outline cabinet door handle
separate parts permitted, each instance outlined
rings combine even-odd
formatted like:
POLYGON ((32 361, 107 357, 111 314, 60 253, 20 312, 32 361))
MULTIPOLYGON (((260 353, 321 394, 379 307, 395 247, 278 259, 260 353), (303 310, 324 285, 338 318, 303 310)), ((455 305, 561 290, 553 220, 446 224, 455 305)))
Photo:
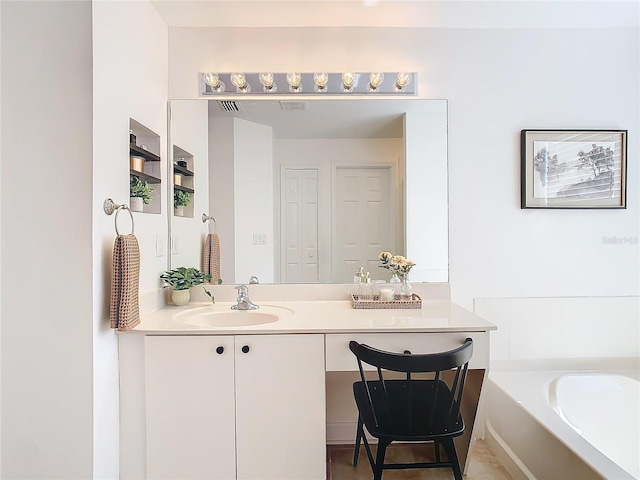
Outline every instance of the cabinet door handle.
POLYGON ((224 347, 222 346, 218 346, 216 349, 216 353, 218 354, 222 354, 224 351, 224 347))
POLYGON ((249 352, 250 351, 250 347, 248 345, 244 345, 241 349, 244 354, 245 352, 245 354, 249 352))

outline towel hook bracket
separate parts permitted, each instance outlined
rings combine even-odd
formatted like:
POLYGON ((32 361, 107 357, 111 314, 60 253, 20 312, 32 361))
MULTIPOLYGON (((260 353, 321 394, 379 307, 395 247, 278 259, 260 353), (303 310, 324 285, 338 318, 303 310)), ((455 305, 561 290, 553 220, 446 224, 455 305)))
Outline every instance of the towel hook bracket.
MULTIPOLYGON (((207 216, 204 212, 202 215, 202 222, 205 223, 208 221, 212 221, 214 226, 214 229, 217 229, 217 226, 215 218, 212 216, 207 216)), ((210 227, 209 230, 210 232, 210 227)))
POLYGON ((116 204, 111 198, 107 198, 103 203, 103 210, 107 215, 111 215, 115 212, 114 224, 116 233, 116 235, 120 235, 117 222, 118 215, 121 210, 125 210, 129 213, 131 220, 131 234, 135 233, 134 232, 134 220, 133 215, 128 205, 124 204, 116 204))
POLYGON ((117 204, 110 198, 106 198, 103 204, 103 208, 104 212, 108 215, 112 215, 117 209, 121 207, 122 206, 117 204))

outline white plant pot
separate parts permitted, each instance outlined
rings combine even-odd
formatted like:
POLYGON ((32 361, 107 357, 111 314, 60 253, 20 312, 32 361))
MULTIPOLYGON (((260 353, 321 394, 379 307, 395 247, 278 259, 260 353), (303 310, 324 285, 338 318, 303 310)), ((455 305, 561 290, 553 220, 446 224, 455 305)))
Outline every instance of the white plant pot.
POLYGON ((144 207, 143 197, 130 197, 130 207, 131 211, 138 212, 142 212, 144 207))
POLYGON ((179 207, 175 207, 174 212, 175 216, 180 216, 180 217, 184 216, 184 206, 177 206, 179 207))
POLYGON ((172 301, 174 305, 178 306, 182 306, 187 304, 190 300, 190 289, 180 290, 175 290, 175 288, 172 292, 172 301))

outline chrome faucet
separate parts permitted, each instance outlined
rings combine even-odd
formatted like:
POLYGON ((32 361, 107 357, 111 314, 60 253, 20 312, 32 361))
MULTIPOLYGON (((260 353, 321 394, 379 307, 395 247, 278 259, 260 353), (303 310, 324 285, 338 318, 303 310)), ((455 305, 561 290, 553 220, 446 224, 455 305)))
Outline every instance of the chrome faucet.
POLYGON ((260 307, 249 300, 248 291, 248 287, 245 285, 239 285, 234 288, 238 291, 237 304, 231 306, 231 309, 236 310, 254 310, 260 307))

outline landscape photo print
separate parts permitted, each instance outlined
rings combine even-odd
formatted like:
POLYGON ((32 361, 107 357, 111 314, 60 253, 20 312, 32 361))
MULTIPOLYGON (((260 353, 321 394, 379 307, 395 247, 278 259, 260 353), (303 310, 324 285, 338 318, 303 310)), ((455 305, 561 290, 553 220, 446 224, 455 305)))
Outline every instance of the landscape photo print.
POLYGON ((521 130, 522 191, 521 196, 521 208, 626 208, 626 131, 618 130, 605 131, 569 130, 521 130))

